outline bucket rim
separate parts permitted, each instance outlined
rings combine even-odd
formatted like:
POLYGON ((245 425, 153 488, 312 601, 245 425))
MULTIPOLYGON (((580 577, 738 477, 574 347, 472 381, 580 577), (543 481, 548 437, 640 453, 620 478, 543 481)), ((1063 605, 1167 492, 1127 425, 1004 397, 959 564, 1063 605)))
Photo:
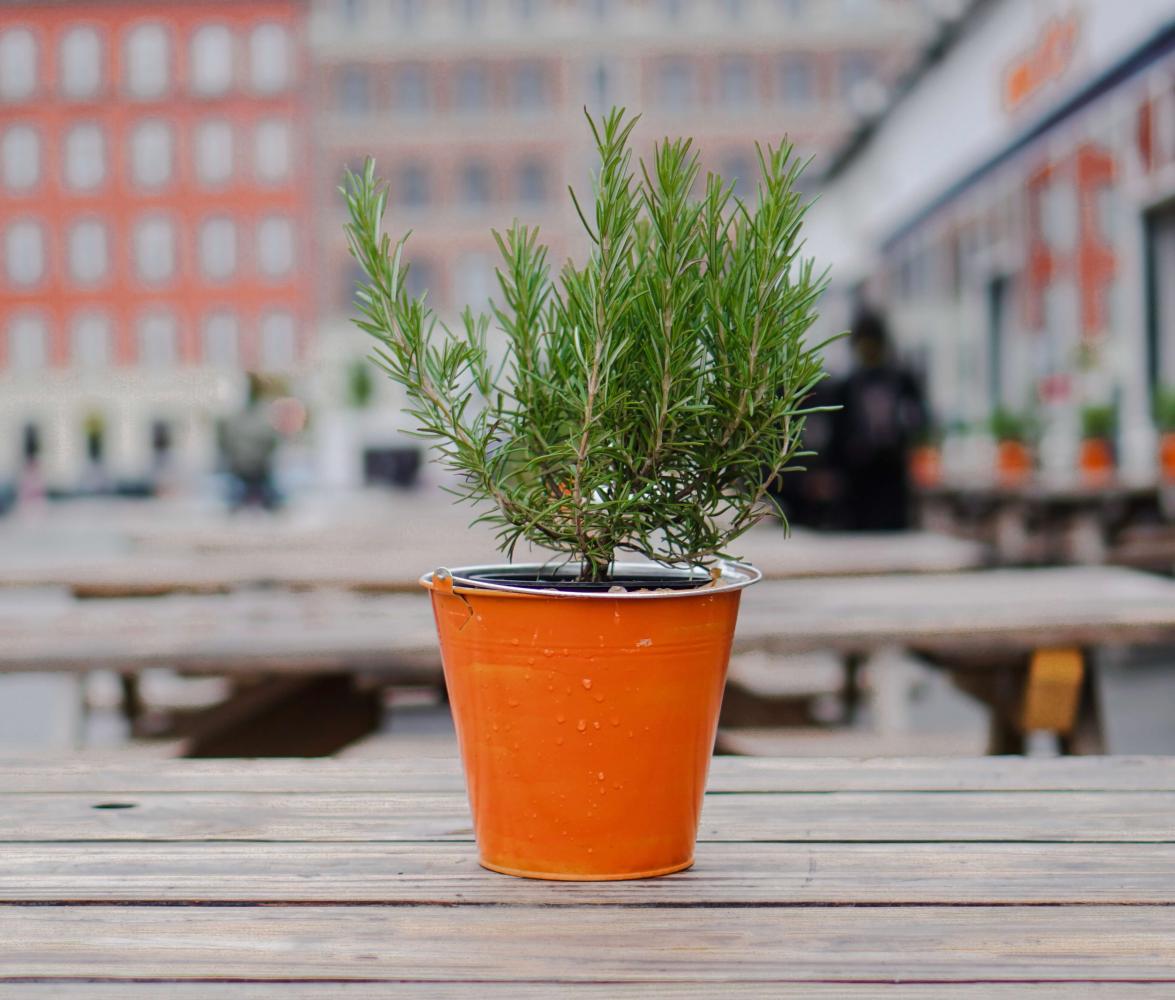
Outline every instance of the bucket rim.
MULTIPOLYGON (((467 574, 501 571, 534 571, 538 574, 549 567, 550 563, 518 563, 484 564, 451 568, 440 567, 423 574, 418 582, 429 591, 468 594, 484 594, 488 593, 531 598, 578 600, 653 600, 702 597, 741 590, 762 579, 762 572, 751 564, 730 560, 721 560, 713 565, 720 572, 710 583, 689 589, 655 590, 617 593, 604 591, 571 591, 549 588, 526 587, 474 579, 467 574)), ((701 570, 710 574, 703 566, 680 570, 654 563, 627 562, 613 564, 617 574, 630 574, 637 577, 654 572, 658 575, 675 572, 692 573, 701 570)))

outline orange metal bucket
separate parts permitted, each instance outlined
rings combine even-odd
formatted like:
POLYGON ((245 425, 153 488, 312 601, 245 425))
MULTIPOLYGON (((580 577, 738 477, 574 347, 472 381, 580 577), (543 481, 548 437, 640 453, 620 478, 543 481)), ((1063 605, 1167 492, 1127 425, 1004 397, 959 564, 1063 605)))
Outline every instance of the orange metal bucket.
POLYGON ((604 880, 652 877, 691 866, 702 798, 713 747, 741 589, 761 578, 751 567, 727 563, 715 582, 700 589, 619 594, 523 590, 508 586, 471 585, 465 574, 482 568, 432 572, 421 579, 430 590, 441 646, 445 677, 464 764, 481 865, 506 874, 560 880, 604 880))

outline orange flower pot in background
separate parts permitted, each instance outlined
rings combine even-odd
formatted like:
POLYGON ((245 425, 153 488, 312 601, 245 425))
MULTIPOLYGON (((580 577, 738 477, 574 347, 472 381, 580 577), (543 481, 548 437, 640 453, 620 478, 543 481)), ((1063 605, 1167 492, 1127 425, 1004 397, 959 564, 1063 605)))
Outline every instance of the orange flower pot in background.
MULTIPOLYGON (((447 686, 463 760, 481 865, 506 874, 559 880, 607 880, 651 877, 691 866, 702 798, 713 748, 741 589, 761 578, 756 569, 724 563, 720 577, 701 588, 631 592, 535 590, 507 582, 540 567, 483 567, 428 573, 421 581, 431 592, 447 686), (506 582, 480 582, 488 574, 506 582)), ((649 567, 618 566, 617 576, 649 571, 649 567)))
POLYGON ((921 488, 931 488, 940 484, 942 479, 941 456, 939 449, 933 445, 920 445, 913 449, 910 456, 910 474, 915 485, 921 488))
POLYGON ((1161 434, 1159 446, 1159 466, 1162 479, 1168 482, 1175 482, 1175 431, 1168 431, 1161 434))
POLYGON ((998 442, 996 457, 996 466, 997 478, 1002 485, 1016 485, 1024 483, 1032 473, 1033 467, 1032 453, 1028 446, 1021 441, 1008 439, 998 442))
POLYGON ((1114 461, 1112 449, 1109 441, 1103 438, 1086 438, 1082 440, 1079 456, 1079 463, 1082 480, 1088 485, 1103 485, 1112 478, 1114 470, 1114 461))

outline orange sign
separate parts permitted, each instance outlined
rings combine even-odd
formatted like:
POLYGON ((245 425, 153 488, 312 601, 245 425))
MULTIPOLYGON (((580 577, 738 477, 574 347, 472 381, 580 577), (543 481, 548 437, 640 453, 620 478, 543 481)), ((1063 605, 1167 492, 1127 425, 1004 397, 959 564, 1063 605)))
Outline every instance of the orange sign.
POLYGON ((1076 46, 1079 25, 1076 13, 1060 18, 1055 18, 1046 23, 1040 36, 1030 48, 1013 59, 1003 75, 1003 104, 1008 111, 1015 111, 1048 84, 1062 76, 1071 64, 1076 46))

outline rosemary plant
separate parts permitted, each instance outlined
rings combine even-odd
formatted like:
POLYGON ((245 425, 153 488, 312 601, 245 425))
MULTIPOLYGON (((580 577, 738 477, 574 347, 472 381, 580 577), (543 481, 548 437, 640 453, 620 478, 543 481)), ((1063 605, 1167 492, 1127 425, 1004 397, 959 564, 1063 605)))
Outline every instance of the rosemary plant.
POLYGON ((636 119, 615 108, 600 123, 587 116, 600 154, 594 205, 573 202, 593 247, 582 267, 567 261, 555 278, 536 229, 515 222, 504 234, 493 233, 501 254, 498 301, 485 316, 466 309, 456 331, 440 322, 425 300, 406 293, 405 235, 394 241, 381 229, 388 195, 369 159, 361 176, 348 172, 343 189, 350 218, 346 228, 351 252, 367 276, 357 289, 358 326, 378 340, 373 359, 407 391, 409 413, 461 480, 458 496, 490 506, 478 519, 494 524, 508 556, 522 538, 579 561, 583 579, 605 580, 618 551, 631 551, 665 564, 707 564, 768 511, 769 488, 781 474, 794 470, 810 393, 823 376, 819 346, 805 343, 825 279, 802 254, 801 223, 807 206, 794 186, 802 166, 788 144, 760 149, 757 199, 745 203, 719 175, 706 174, 701 196, 693 197, 700 167, 691 139, 666 140, 657 145, 651 163, 633 163, 629 142, 636 119), (486 341, 492 322, 505 331, 506 361, 495 367, 486 341))

